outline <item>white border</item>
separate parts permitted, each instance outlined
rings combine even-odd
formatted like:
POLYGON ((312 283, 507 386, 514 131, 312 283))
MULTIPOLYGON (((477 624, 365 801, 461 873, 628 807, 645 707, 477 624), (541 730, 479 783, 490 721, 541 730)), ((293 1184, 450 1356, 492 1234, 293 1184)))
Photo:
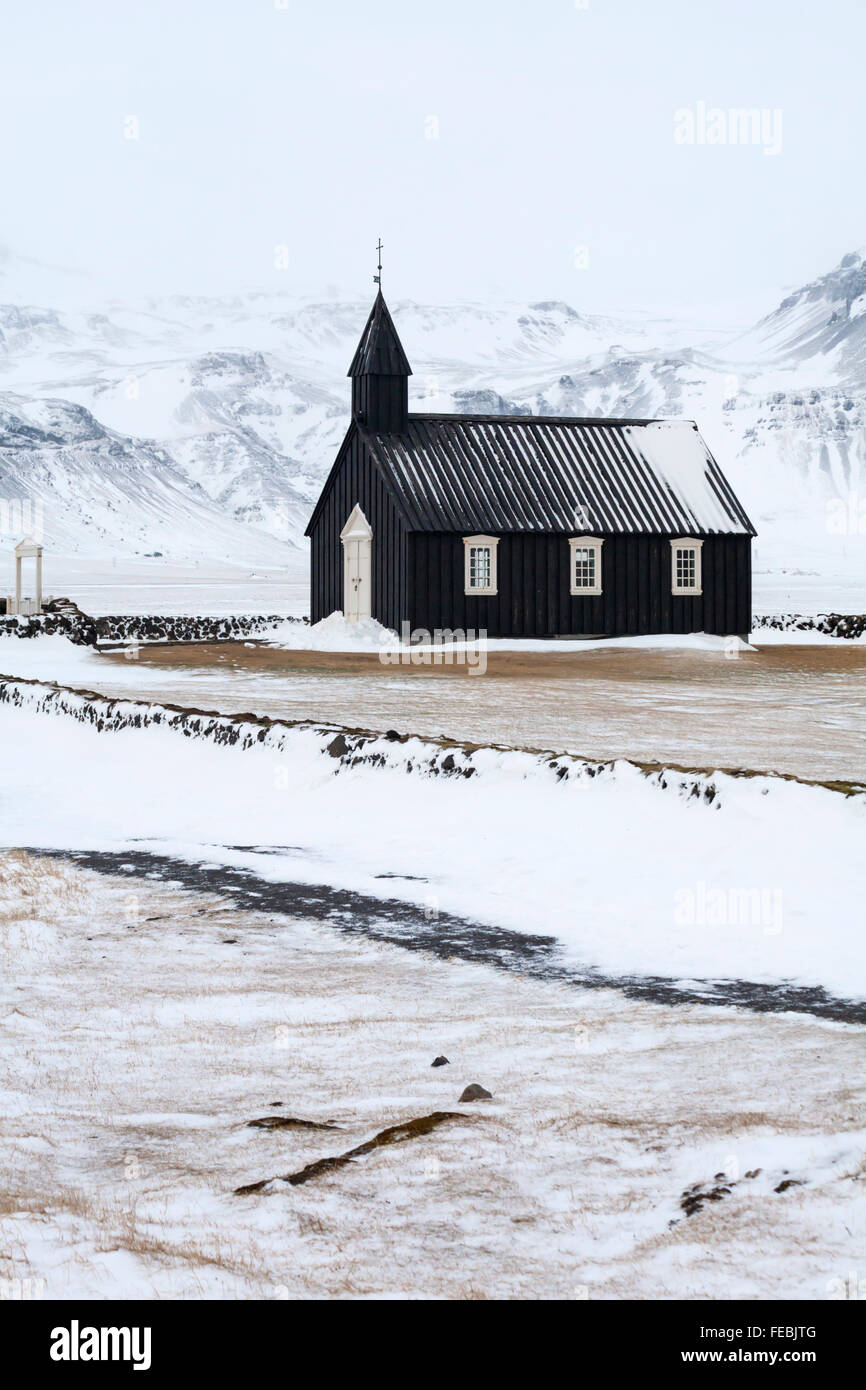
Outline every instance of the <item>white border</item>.
POLYGON ((671 591, 673 596, 694 597, 702 595, 702 551, 703 540, 689 537, 682 537, 670 540, 671 550, 671 591), (677 585, 677 574, 676 553, 677 549, 695 549, 695 585, 691 587, 682 587, 677 585))
POLYGON ((466 596, 495 596, 498 592, 498 576, 497 549, 499 542, 499 538, 485 535, 476 535, 463 538, 464 550, 464 592, 466 596), (490 577, 491 581, 489 586, 481 587, 470 585, 470 550, 472 546, 479 547, 489 547, 491 554, 490 577))
POLYGON ((569 539, 569 566, 570 592, 571 596, 600 596, 603 592, 602 569, 602 554, 603 540, 592 536, 578 536, 569 539), (575 582, 575 551, 578 547, 588 549, 594 549, 596 553, 595 569, 596 583, 591 586, 577 586, 575 582))

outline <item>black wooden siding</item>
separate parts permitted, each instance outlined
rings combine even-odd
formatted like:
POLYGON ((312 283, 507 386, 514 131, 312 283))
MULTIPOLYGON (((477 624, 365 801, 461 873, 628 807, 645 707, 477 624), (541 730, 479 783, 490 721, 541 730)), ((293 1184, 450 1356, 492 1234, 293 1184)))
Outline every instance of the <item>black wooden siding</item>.
POLYGON ((411 370, 380 288, 351 365, 353 420, 306 530, 311 539, 311 617, 315 622, 344 607, 342 529, 358 503, 372 526, 371 614, 388 628, 485 629, 492 637, 611 636, 702 631, 724 635, 748 633, 751 623, 751 523, 693 421, 408 414, 408 380, 411 370), (499 536, 497 596, 464 594, 465 536, 477 533, 499 536), (578 533, 601 537, 603 592, 601 596, 571 596, 569 536, 578 533), (702 538, 702 594, 695 597, 673 597, 670 539, 702 538))
POLYGON ((313 623, 344 607, 342 528, 359 502, 372 528, 372 614, 380 623, 399 632, 404 621, 417 629, 485 628, 491 637, 614 636, 704 631, 721 635, 747 634, 751 626, 751 535, 707 535, 702 540, 702 595, 693 598, 672 596, 670 535, 595 532, 604 542, 602 550, 602 596, 570 596, 569 532, 502 533, 498 549, 498 595, 485 597, 465 595, 463 532, 410 532, 399 498, 395 498, 369 448, 363 431, 351 426, 311 521, 311 616, 313 623))
POLYGON ((670 538, 645 535, 616 535, 603 538, 602 559, 603 594, 599 596, 571 596, 568 535, 510 534, 499 539, 497 596, 465 595, 463 538, 450 533, 412 533, 408 542, 408 621, 415 628, 485 628, 490 637, 548 637, 562 635, 620 636, 703 631, 720 635, 747 635, 751 626, 751 538, 747 536, 707 536, 702 546, 702 595, 676 598, 672 593, 670 538))
POLYGON ((354 378, 352 384, 352 402, 353 418, 360 420, 366 428, 377 431, 398 432, 407 429, 408 413, 408 384, 407 377, 392 375, 378 377, 362 376, 354 378))
POLYGON ((343 582, 343 547, 339 537, 354 507, 360 503, 373 531, 372 552, 372 614, 382 625, 399 631, 401 621, 406 615, 407 538, 405 529, 384 483, 356 429, 352 427, 341 449, 337 465, 328 482, 311 533, 311 620, 315 623, 344 607, 343 582))

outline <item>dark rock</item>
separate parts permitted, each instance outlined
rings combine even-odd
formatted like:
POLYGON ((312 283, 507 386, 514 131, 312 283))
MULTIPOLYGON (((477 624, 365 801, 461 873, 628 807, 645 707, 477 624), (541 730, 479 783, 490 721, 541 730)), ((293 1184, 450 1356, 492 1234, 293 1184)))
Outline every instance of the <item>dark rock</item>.
POLYGON ((774 1188, 774 1193, 782 1193, 792 1187, 804 1185, 803 1181, 792 1179, 786 1179, 774 1188))
POLYGON ((261 1180, 235 1189, 235 1195, 250 1195, 263 1190, 273 1182, 280 1181, 293 1186, 304 1183, 310 1179, 342 1167, 380 1147, 403 1142, 418 1137, 426 1136, 441 1124, 453 1121, 469 1122, 465 1116, 452 1112, 435 1112, 429 1115, 388 1127, 364 1143, 345 1153, 317 1160, 298 1172, 275 1178, 261 1180))
POLYGON ((248 1122, 247 1127, 270 1130, 285 1129, 334 1130, 341 1128, 333 1122, 315 1122, 288 1116, 267 1116, 248 1122))
POLYGON ((449 1060, 445 1056, 441 1055, 436 1057, 432 1063, 432 1067, 440 1067, 449 1064, 449 1060))
POLYGON ((473 1083, 465 1088, 460 1098, 460 1103, 467 1103, 479 1100, 492 1100, 492 1094, 479 1084, 473 1083))
POLYGON ((327 746, 327 751, 332 757, 337 758, 345 757, 349 750, 347 741, 343 735, 339 733, 327 746))
MULTIPOLYGON (((66 636, 73 644, 95 646, 98 640, 115 643, 145 640, 165 642, 180 641, 223 641, 231 636, 244 637, 270 632, 285 621, 303 622, 307 620, 281 618, 276 615, 241 615, 230 620, 206 616, 104 616, 93 619, 68 598, 62 596, 47 604, 43 614, 24 623, 9 617, 3 627, 3 632, 20 637, 58 634, 66 636)), ((0 616, 4 610, 0 599, 0 616)))
MULTIPOLYGON (((733 1181, 730 1185, 723 1184, 712 1187, 708 1185, 696 1184, 686 1190, 681 1194, 680 1207, 687 1217, 701 1212, 705 1203, 719 1201, 729 1194, 734 1185, 733 1181)), ((714 1181, 726 1175, 717 1173, 714 1181)))

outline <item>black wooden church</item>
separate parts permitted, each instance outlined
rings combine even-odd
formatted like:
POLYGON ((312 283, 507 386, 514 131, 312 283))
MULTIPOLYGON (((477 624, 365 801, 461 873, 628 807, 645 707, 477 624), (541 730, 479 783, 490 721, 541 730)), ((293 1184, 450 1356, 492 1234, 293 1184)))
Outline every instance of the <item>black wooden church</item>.
POLYGON ((747 636, 751 625, 751 541, 755 530, 693 422, 664 420, 419 414, 408 412, 408 379, 412 372, 380 289, 352 362, 352 420, 307 528, 311 543, 311 618, 314 623, 340 609, 349 618, 372 617, 391 629, 485 629, 490 637, 609 636, 696 632, 747 636))

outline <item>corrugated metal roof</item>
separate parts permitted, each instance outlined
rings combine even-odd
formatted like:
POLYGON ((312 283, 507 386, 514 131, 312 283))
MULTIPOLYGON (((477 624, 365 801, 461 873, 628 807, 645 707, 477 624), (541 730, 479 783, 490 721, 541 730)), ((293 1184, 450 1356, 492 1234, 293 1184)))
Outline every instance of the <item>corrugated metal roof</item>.
POLYGON ((405 435, 363 431, 375 459, 394 493, 410 530, 474 532, 554 531, 618 533, 645 532, 676 535, 755 534, 753 527, 693 422, 412 414, 405 435))
POLYGON ((347 375, 351 377, 373 374, 386 375, 412 375, 412 371, 401 344, 380 289, 375 301, 347 375))

